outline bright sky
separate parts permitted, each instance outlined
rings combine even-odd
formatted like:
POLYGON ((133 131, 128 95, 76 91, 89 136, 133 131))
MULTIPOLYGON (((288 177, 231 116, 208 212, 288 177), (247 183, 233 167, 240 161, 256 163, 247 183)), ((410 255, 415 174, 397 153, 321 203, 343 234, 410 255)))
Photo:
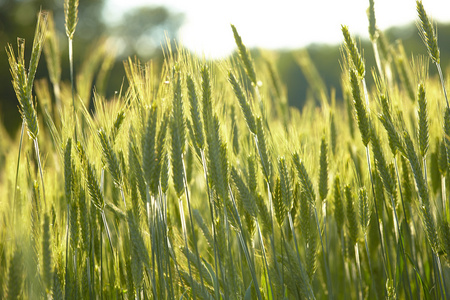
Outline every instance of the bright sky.
MULTIPOLYGON (((235 25, 245 44, 249 47, 257 47, 274 49, 283 48, 297 48, 313 43, 338 43, 342 41, 340 25, 344 24, 348 26, 352 34, 367 36, 368 23, 366 13, 369 4, 369 0, 208 0, 108 0, 109 4, 107 8, 106 18, 116 18, 127 9, 138 6, 149 5, 164 5, 185 15, 185 22, 179 33, 178 39, 183 45, 201 55, 217 58, 228 55, 234 50, 235 46, 230 24, 235 25)), ((378 27, 384 29, 396 25, 403 25, 417 19, 415 0, 375 0, 375 11, 378 27)), ((450 0, 423 0, 423 4, 428 14, 435 21, 450 22, 450 0)))

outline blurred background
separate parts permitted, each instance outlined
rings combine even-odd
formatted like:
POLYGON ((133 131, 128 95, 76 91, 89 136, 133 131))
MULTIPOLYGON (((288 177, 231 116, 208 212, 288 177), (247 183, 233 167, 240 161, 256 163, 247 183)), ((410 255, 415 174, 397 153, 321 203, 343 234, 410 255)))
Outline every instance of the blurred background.
MULTIPOLYGON (((335 90, 337 100, 342 99, 340 83, 341 70, 340 63, 341 24, 348 25, 351 33, 355 35, 363 48, 368 70, 374 65, 372 47, 368 40, 366 11, 370 1, 352 0, 319 0, 313 1, 295 0, 239 0, 217 1, 195 0, 79 0, 79 20, 74 39, 74 59, 75 73, 100 42, 108 44, 107 50, 115 53, 111 71, 104 92, 110 98, 122 85, 126 88, 126 83, 123 62, 128 56, 135 56, 142 61, 153 60, 156 66, 160 65, 162 58, 161 45, 165 44, 165 37, 176 40, 193 52, 208 59, 222 59, 230 55, 235 55, 235 46, 230 23, 236 26, 246 45, 252 49, 252 56, 259 57, 262 48, 276 51, 276 67, 282 81, 287 87, 289 104, 301 109, 310 92, 306 78, 298 62, 298 56, 306 50, 328 89, 335 90)), ((30 54, 36 22, 37 12, 41 9, 53 12, 56 29, 59 33, 62 58, 62 81, 69 81, 67 45, 64 26, 64 0, 0 0, 0 120, 12 137, 16 134, 21 123, 17 100, 12 87, 5 47, 9 42, 16 49, 17 37, 25 38, 27 45, 26 55, 30 54)), ((375 0, 375 10, 378 27, 383 30, 388 41, 393 45, 401 38, 407 59, 412 54, 426 54, 426 49, 421 40, 416 27, 415 0, 375 0)), ((423 3, 428 14, 437 22, 439 43, 444 71, 448 71, 450 52, 450 1, 424 0, 423 3)), ((44 55, 42 55, 36 78, 48 77, 44 55)), ((431 74, 435 68, 430 68, 431 74)))

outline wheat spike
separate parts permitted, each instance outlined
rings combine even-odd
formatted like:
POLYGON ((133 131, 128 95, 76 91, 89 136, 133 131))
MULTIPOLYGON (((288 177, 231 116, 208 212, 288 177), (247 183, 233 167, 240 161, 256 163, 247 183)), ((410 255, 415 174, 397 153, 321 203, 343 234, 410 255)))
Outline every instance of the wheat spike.
POLYGON ((275 214, 276 220, 280 227, 281 227, 284 221, 286 214, 287 210, 282 198, 281 186, 279 177, 277 177, 275 183, 275 187, 272 195, 273 207, 275 214))
POLYGON ((291 180, 288 168, 286 161, 284 157, 280 157, 278 160, 278 167, 280 178, 280 182, 281 194, 284 205, 289 212, 292 208, 293 200, 292 181, 291 180))
POLYGON ((66 33, 68 37, 68 38, 72 40, 76 29, 76 27, 78 20, 78 10, 79 0, 66 0, 64 1, 65 23, 66 33))
POLYGON ((347 224, 347 228, 349 233, 349 237, 353 245, 358 241, 359 233, 359 225, 354 205, 354 201, 352 192, 350 186, 346 185, 344 188, 344 190, 346 201, 346 208, 347 224))
POLYGON ((244 94, 241 87, 235 77, 231 70, 228 74, 228 79, 231 84, 233 88, 233 90, 239 102, 239 104, 244 115, 247 125, 249 129, 253 134, 257 134, 256 123, 254 115, 248 102, 245 95, 244 94))
POLYGON ((319 178, 318 183, 319 181, 319 188, 318 186, 319 194, 320 198, 322 201, 326 199, 328 192, 328 147, 326 142, 325 137, 322 137, 320 149, 319 178))
POLYGON ((263 122, 261 117, 257 117, 256 122, 257 127, 256 128, 257 145, 260 157, 260 161, 267 181, 270 183, 270 181, 272 173, 272 165, 270 159, 266 141, 266 135, 263 126, 263 122))
POLYGON ((255 200, 252 193, 251 193, 249 189, 242 179, 237 170, 233 167, 232 166, 230 174, 232 182, 233 182, 237 189, 239 194, 239 197, 242 202, 244 209, 251 217, 256 218, 257 216, 257 208, 255 200))
POLYGON ((418 26, 420 31, 420 34, 426 46, 430 57, 436 64, 440 64, 440 54, 437 42, 437 36, 434 29, 432 24, 427 14, 421 1, 416 1, 416 7, 420 22, 418 22, 418 26))
POLYGON ((125 112, 124 110, 120 110, 117 115, 113 123, 113 127, 111 129, 110 138, 112 145, 114 145, 117 137, 122 126, 124 122, 126 117, 125 112))
MULTIPOLYGON (((204 143, 203 124, 201 119, 199 103, 198 102, 197 95, 194 82, 191 76, 188 74, 186 81, 187 81, 188 95, 190 106, 191 117, 193 125, 193 129, 196 144, 199 149, 204 149, 204 143)), ((201 83, 206 86, 202 88, 204 91, 210 89, 209 84, 209 74, 205 66, 202 70, 202 76, 206 78, 201 83)))
POLYGON ((369 202, 367 192, 365 188, 361 188, 359 191, 359 212, 360 222, 363 234, 366 234, 367 232, 370 221, 370 217, 371 211, 369 202))
POLYGON ((445 258, 448 264, 450 264, 450 226, 447 220, 441 219, 439 219, 439 237, 440 247, 445 254, 445 258))
POLYGON ((337 141, 338 137, 337 129, 335 120, 334 113, 330 113, 330 142, 331 150, 334 157, 336 154, 337 141))
POLYGON ((345 212, 343 203, 342 198, 340 180, 338 174, 335 178, 334 183, 334 215, 338 230, 339 235, 340 235, 343 229, 343 227, 345 219, 345 212))
POLYGON ((48 22, 48 13, 41 11, 38 16, 38 19, 36 27, 32 49, 28 74, 27 89, 27 94, 28 98, 32 99, 32 89, 37 68, 43 46, 45 40, 48 22))
POLYGON ((98 135, 100 139, 103 154, 103 158, 112 177, 115 184, 120 188, 122 187, 122 176, 118 159, 116 154, 111 145, 109 137, 107 137, 106 132, 102 129, 98 130, 98 135))
POLYGON ((100 186, 97 180, 95 168, 91 164, 88 160, 84 149, 80 142, 78 142, 77 147, 78 153, 84 169, 85 173, 86 182, 88 187, 88 191, 92 201, 95 207, 102 211, 104 210, 104 200, 103 195, 100 189, 100 186))
POLYGON ((170 123, 171 135, 171 155, 172 173, 174 186, 178 197, 180 197, 184 192, 184 185, 183 181, 184 179, 183 162, 182 162, 185 145, 185 125, 182 97, 181 90, 181 81, 180 74, 177 75, 173 89, 173 105, 171 119, 170 123))
POLYGON ((157 117, 157 112, 158 112, 156 104, 153 104, 150 109, 148 113, 147 122, 145 129, 145 133, 142 137, 142 152, 143 170, 145 175, 145 179, 148 185, 150 185, 153 176, 155 176, 156 166, 157 162, 155 149, 156 145, 156 139, 157 117))
POLYGON ((450 108, 446 108, 444 115, 444 139, 446 148, 447 156, 447 160, 450 165, 450 108))
POLYGON ((61 77, 61 58, 59 48, 59 43, 55 29, 53 14, 49 12, 48 17, 48 26, 45 43, 43 48, 49 72, 50 81, 51 81, 53 85, 59 85, 61 77))
POLYGON ((426 154, 429 146, 429 129, 428 120, 427 101, 425 93, 425 89, 423 83, 420 83, 418 87, 418 103, 419 107, 418 111, 419 121, 419 146, 420 154, 423 158, 426 154))
POLYGON ((22 254, 19 250, 15 250, 12 257, 10 261, 9 267, 7 287, 7 300, 21 299, 23 279, 23 259, 22 254))
POLYGON ((411 168, 415 179, 416 185, 418 189, 420 198, 422 204, 429 205, 429 195, 428 186, 425 181, 420 163, 412 141, 408 133, 405 130, 404 137, 406 148, 407 157, 410 163, 411 168))
POLYGON ((238 48, 239 55, 244 65, 247 74, 252 83, 255 85, 257 84, 255 71, 252 59, 250 53, 247 49, 238 33, 234 25, 231 25, 231 26, 236 44, 238 48))
POLYGON ((443 140, 439 142, 439 148, 438 165, 439 171, 442 176, 446 176, 447 171, 448 169, 448 165, 446 144, 445 140, 443 140))
POLYGON ((374 156, 376 168, 378 171, 383 181, 384 186, 389 195, 394 195, 394 190, 395 184, 393 178, 392 178, 383 152, 379 138, 374 129, 372 132, 372 148, 374 156))
POLYGON ((29 80, 26 73, 24 62, 24 57, 25 41, 21 39, 18 39, 18 56, 17 61, 11 45, 8 45, 7 52, 11 74, 13 78, 13 86, 20 105, 20 111, 22 118, 26 123, 29 137, 34 140, 37 138, 39 131, 37 115, 33 101, 27 87, 29 80))
POLYGON ((42 272, 43 280, 47 293, 51 291, 53 275, 52 274, 52 258, 51 254, 52 254, 51 244, 50 221, 49 216, 46 212, 44 215, 44 219, 42 241, 42 272))
POLYGON ((369 9, 368 7, 367 12, 369 23, 369 31, 370 39, 373 41, 377 39, 377 33, 376 22, 374 4, 374 0, 369 0, 369 9))
POLYGON ((342 24, 341 28, 344 38, 345 46, 347 50, 347 53, 351 59, 351 61, 353 65, 357 71, 360 78, 364 78, 365 74, 365 69, 364 62, 355 44, 355 42, 352 37, 351 37, 347 26, 343 25, 342 24))
POLYGON ((300 160, 298 153, 294 153, 292 157, 295 166, 297 171, 298 177, 302 185, 302 187, 309 202, 311 206, 315 206, 315 200, 316 198, 312 182, 309 176, 303 163, 304 162, 300 160))
POLYGON ((395 127, 390 113, 390 110, 387 95, 380 95, 380 101, 382 105, 383 112, 378 117, 386 131, 388 135, 388 140, 391 151, 394 156, 399 152, 406 155, 403 143, 398 132, 395 127))
POLYGON ((65 187, 65 191, 66 203, 70 203, 71 199, 73 182, 72 169, 72 159, 71 155, 72 143, 72 139, 68 138, 65 148, 64 153, 64 173, 65 187))
POLYGON ((359 81, 355 70, 351 69, 350 72, 350 82, 352 90, 353 97, 353 101, 357 116, 357 120, 362 139, 364 146, 367 146, 370 141, 370 125, 366 107, 363 101, 359 84, 359 81))

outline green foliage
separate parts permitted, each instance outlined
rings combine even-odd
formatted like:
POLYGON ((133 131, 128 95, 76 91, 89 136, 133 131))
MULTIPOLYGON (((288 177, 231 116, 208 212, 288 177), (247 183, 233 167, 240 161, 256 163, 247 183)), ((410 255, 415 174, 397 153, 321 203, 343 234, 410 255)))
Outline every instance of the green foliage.
MULTIPOLYGON (((405 298, 446 299, 446 293, 449 251, 448 168, 450 110, 428 99, 440 98, 442 84, 413 63, 411 73, 420 74, 417 107, 410 104, 408 87, 401 80, 401 69, 392 73, 392 80, 376 74, 377 89, 367 89, 363 60, 347 28, 342 26, 348 57, 343 59, 343 93, 347 107, 327 96, 321 97, 321 107, 315 107, 313 97, 330 94, 318 75, 311 76, 314 94, 302 111, 285 105, 283 80, 277 81, 274 69, 267 70, 266 59, 253 59, 233 26, 242 66, 234 58, 206 63, 180 47, 175 52, 168 46, 161 74, 154 74, 154 69, 129 60, 126 65, 129 86, 108 101, 97 92, 94 113, 80 103, 79 110, 73 110, 71 91, 78 100, 86 91, 69 90, 67 83, 61 82, 60 104, 41 99, 56 96, 57 90, 38 93, 38 102, 44 101, 43 122, 39 123, 29 83, 35 78, 24 67, 25 47, 20 42, 18 58, 10 46, 8 52, 13 82, 25 123, 33 140, 8 140, 0 148, 0 155, 6 166, 0 175, 0 242, 0 297, 7 299, 65 298, 176 299, 240 299, 299 299, 384 298, 405 298), (355 139, 352 130, 360 131, 362 144, 355 139), (46 164, 40 162, 38 137, 46 164), (436 148, 429 147, 429 140, 436 141, 436 148), (352 95, 356 114, 350 103, 352 95), (35 179, 40 175, 42 184, 35 179)), ((372 38, 381 41, 382 32, 376 29, 373 10, 374 2, 370 1, 369 17, 372 38)), ((400 53, 381 53, 382 68, 392 65, 400 53)), ((90 76, 90 70, 81 71, 77 76, 90 76)), ((37 64, 39 57, 35 55, 32 64, 37 64)))

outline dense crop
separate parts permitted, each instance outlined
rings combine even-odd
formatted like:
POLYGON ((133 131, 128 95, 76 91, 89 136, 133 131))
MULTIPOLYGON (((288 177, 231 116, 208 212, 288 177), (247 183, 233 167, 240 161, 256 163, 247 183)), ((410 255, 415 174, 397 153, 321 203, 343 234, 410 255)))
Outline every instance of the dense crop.
MULTIPOLYGON (((268 52, 254 61, 235 27, 233 31, 239 54, 221 62, 206 61, 193 56, 180 46, 173 50, 168 42, 161 74, 155 74, 152 64, 129 60, 124 63, 129 87, 107 101, 100 88, 90 97, 94 74, 101 85, 107 76, 108 57, 101 46, 84 66, 103 66, 97 70, 87 67, 75 72, 70 49, 71 83, 61 82, 58 44, 51 15, 41 11, 28 67, 25 61, 25 42, 19 39, 17 53, 11 45, 7 49, 13 83, 23 121, 21 136, 11 141, 0 127, 0 298, 105 299, 289 299, 410 298, 445 299, 450 296, 450 211, 446 188, 449 183, 450 115, 436 32, 421 2, 417 2, 418 28, 430 57, 406 57, 400 46, 389 45, 376 25, 373 1, 369 1, 369 31, 377 63, 373 71, 365 65, 364 56, 348 27, 343 26, 342 71, 343 101, 336 101, 334 93, 330 96, 307 57, 300 57, 305 73, 316 82, 311 88, 319 106, 311 99, 302 112, 288 106, 285 88, 274 71, 272 58, 268 52), (34 80, 42 48, 50 71, 50 80, 34 80), (428 77, 429 60, 437 67, 439 78, 428 77), (367 76, 372 76, 376 84, 372 89, 366 83, 367 76)), ((66 1, 66 30, 71 50, 77 23, 78 1, 66 1)))

